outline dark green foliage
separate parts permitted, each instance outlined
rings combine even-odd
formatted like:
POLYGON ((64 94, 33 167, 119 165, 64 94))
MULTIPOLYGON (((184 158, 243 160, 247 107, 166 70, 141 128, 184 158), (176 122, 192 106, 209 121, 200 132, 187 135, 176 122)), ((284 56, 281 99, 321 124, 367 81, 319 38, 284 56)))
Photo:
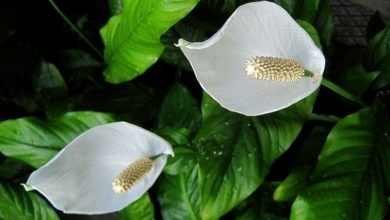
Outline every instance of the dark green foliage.
POLYGON ((169 157, 163 172, 151 190, 137 201, 115 215, 120 220, 137 219, 235 219, 242 220, 269 219, 276 220, 289 219, 306 220, 352 219, 373 220, 386 218, 390 188, 389 164, 390 128, 389 114, 390 86, 390 26, 369 33, 368 46, 364 48, 350 47, 333 41, 334 20, 330 0, 276 0, 275 2, 285 8, 325 53, 326 60, 325 85, 331 81, 340 86, 333 91, 321 87, 318 92, 285 109, 273 113, 255 117, 247 117, 224 109, 201 89, 186 58, 175 45, 180 37, 190 41, 204 41, 216 32, 237 7, 252 0, 116 0, 100 1, 86 0, 54 1, 64 15, 60 15, 49 1, 1 0, 0 5, 0 219, 59 219, 54 208, 37 193, 24 191, 21 185, 32 171, 45 164, 73 139, 89 128, 114 121, 128 121, 152 131, 171 143, 176 157, 169 157), (65 16, 74 27, 64 20, 65 16))

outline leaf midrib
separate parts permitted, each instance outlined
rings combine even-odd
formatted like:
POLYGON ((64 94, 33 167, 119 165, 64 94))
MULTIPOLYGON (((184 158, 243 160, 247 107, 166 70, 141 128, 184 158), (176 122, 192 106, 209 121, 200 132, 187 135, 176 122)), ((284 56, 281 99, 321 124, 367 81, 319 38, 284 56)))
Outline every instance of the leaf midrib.
MULTIPOLYGON (((186 189, 185 180, 186 180, 183 175, 184 174, 180 174, 180 186, 181 190, 183 193, 183 197, 184 201, 188 208, 189 212, 190 215, 192 220, 197 220, 196 214, 194 212, 191 202, 189 200, 189 195, 186 189)), ((192 172, 191 170, 190 172, 192 172)))
MULTIPOLYGON (((113 48, 109 57, 110 61, 111 64, 112 60, 112 59, 114 55, 120 47, 120 45, 123 45, 127 39, 132 38, 132 36, 141 25, 141 24, 145 22, 142 21, 148 20, 146 18, 150 16, 162 3, 160 0, 160 3, 155 5, 155 7, 151 7, 148 13, 145 13, 145 15, 141 17, 137 23, 136 22, 132 29, 133 30, 129 30, 123 39, 118 43, 116 47, 113 48)), ((123 21, 123 15, 117 15, 122 17, 120 22, 122 25, 123 21)), ((114 32, 116 32, 115 34, 116 36, 117 31, 114 32)), ((124 13, 123 11, 122 13, 124 13)))

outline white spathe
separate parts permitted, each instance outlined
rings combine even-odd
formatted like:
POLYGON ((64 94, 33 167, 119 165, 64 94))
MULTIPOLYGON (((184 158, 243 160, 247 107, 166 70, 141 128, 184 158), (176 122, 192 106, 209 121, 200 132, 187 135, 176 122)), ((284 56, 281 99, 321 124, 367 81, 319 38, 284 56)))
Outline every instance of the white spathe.
POLYGON ((57 209, 61 210, 65 213, 86 214, 100 214, 114 212, 122 209, 139 198, 153 185, 166 163, 168 155, 173 155, 173 151, 170 145, 165 140, 154 134, 137 126, 124 122, 116 122, 92 128, 83 133, 70 143, 63 149, 51 160, 46 164, 31 174, 25 186, 26 190, 36 189, 45 196, 57 209), (117 194, 112 190, 112 181, 129 165, 136 160, 143 157, 149 157, 153 159, 153 164, 152 168, 147 175, 126 192, 117 194))
POLYGON ((226 109, 249 116, 260 115, 280 110, 289 106, 308 96, 319 87, 325 66, 325 59, 323 54, 310 37, 294 20, 285 10, 276 4, 264 1, 245 4, 237 8, 219 31, 206 41, 193 43, 180 39, 178 45, 190 62, 197 78, 203 89, 221 105, 226 109), (253 79, 245 75, 245 61, 256 56, 277 57, 296 60, 303 64, 304 68, 315 74, 315 77, 304 77, 294 82, 282 82, 259 80, 253 79))

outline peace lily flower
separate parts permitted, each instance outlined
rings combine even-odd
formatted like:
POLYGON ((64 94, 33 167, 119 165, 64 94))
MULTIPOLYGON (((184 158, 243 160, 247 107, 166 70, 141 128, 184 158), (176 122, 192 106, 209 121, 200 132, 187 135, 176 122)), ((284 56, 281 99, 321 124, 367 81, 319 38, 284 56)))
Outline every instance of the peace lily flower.
POLYGON ((206 41, 193 43, 180 39, 177 46, 179 46, 191 64, 196 76, 202 87, 206 92, 224 107, 229 110, 251 116, 264 114, 276 111, 287 107, 306 97, 319 87, 325 66, 325 59, 320 49, 316 47, 312 39, 293 19, 283 8, 271 2, 261 1, 246 4, 238 8, 230 17, 219 31, 206 41))
POLYGON ((25 186, 26 190, 37 190, 41 193, 58 209, 66 213, 87 214, 100 214, 118 211, 140 198, 153 184, 161 172, 166 163, 168 155, 173 155, 172 148, 165 140, 150 132, 134 125, 124 122, 117 122, 95 127, 83 133, 70 143, 45 165, 31 174, 25 186))

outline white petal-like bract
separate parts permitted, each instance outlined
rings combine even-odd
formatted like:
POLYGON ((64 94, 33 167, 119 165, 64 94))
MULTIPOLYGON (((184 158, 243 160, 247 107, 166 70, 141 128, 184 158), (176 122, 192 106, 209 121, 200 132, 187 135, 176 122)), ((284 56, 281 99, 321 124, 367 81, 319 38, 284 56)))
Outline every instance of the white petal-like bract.
POLYGON ((203 42, 188 42, 180 38, 178 45, 190 62, 198 80, 204 90, 225 108, 229 110, 250 116, 265 114, 285 108, 308 96, 319 87, 325 66, 325 59, 321 51, 306 32, 294 20, 285 10, 276 4, 265 1, 260 1, 246 4, 237 8, 220 30, 209 39, 203 42), (258 80, 245 76, 245 62, 249 59, 256 56, 275 57, 294 60, 302 64, 306 70, 314 73, 314 77, 302 77, 298 80, 290 82, 285 82, 258 80))
POLYGON ((66 213, 89 214, 98 214, 114 212, 122 209, 139 198, 153 185, 166 163, 168 155, 173 155, 173 151, 170 145, 165 140, 154 134, 137 126, 124 122, 116 122, 92 128, 83 133, 70 143, 45 165, 31 174, 25 185, 26 189, 33 189, 37 190, 41 193, 58 209, 66 213), (120 193, 115 193, 112 187, 112 183, 115 178, 132 163, 136 160, 147 157, 152 160, 153 164, 149 172, 126 192, 120 193))

